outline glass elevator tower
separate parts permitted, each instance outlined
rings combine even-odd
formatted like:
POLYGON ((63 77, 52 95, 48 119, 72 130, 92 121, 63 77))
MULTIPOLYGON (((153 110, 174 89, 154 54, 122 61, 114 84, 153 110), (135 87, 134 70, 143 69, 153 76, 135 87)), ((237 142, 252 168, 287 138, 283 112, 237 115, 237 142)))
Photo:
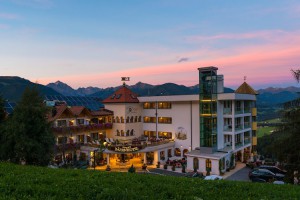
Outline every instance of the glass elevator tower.
POLYGON ((207 153, 212 153, 217 151, 217 99, 218 87, 217 89, 218 81, 217 72, 218 68, 211 66, 210 67, 198 68, 199 72, 199 89, 200 87, 199 96, 200 120, 200 151, 207 153))

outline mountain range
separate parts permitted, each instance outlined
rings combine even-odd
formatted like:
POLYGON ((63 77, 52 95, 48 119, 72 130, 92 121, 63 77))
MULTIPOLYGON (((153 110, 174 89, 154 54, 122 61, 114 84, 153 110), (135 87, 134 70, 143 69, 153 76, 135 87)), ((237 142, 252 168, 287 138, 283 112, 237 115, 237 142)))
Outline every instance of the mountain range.
MULTIPOLYGON (((68 85, 62 82, 58 81, 54 83, 50 83, 45 86, 37 83, 33 83, 26 79, 14 76, 0 76, 0 93, 5 99, 9 99, 11 101, 18 101, 20 98, 23 90, 28 86, 36 86, 40 91, 42 95, 55 95, 76 96, 91 96, 100 98, 105 99, 115 91, 122 86, 115 87, 101 88, 95 87, 91 87, 74 89, 68 85)), ((160 85, 153 85, 145 83, 139 82, 135 84, 128 86, 133 91, 141 96, 175 95, 198 94, 199 89, 199 85, 189 87, 182 85, 178 85, 174 83, 167 83, 160 85)), ((264 106, 277 105, 284 102, 292 100, 299 97, 300 87, 293 87, 279 88, 269 87, 271 88, 262 89, 258 90, 259 93, 257 101, 258 106, 264 106)), ((225 88, 225 92, 232 92, 235 91, 229 88, 225 88)))
POLYGON ((39 84, 30 82, 30 81, 23 78, 18 77, 14 76, 0 76, 0 95, 5 99, 16 102, 21 98, 22 94, 26 87, 35 87, 39 90, 42 95, 60 95, 60 93, 49 87, 39 84))

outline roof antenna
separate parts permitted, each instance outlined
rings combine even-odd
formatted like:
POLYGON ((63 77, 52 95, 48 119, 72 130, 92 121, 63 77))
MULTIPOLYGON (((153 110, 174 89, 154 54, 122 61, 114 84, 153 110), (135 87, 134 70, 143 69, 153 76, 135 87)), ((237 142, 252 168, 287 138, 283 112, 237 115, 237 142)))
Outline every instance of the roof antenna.
POLYGON ((130 77, 121 77, 121 81, 123 81, 123 85, 125 88, 126 83, 125 85, 125 81, 130 81, 130 77))
POLYGON ((247 76, 244 76, 244 82, 246 82, 247 76))

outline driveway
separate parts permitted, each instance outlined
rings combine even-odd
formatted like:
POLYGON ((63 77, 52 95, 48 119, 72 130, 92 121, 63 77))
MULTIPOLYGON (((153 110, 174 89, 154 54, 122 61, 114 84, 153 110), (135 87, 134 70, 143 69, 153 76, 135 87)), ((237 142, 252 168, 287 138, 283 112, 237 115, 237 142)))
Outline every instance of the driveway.
POLYGON ((239 170, 225 179, 226 180, 244 181, 248 181, 248 182, 250 181, 248 175, 251 169, 247 167, 243 167, 243 168, 239 170))

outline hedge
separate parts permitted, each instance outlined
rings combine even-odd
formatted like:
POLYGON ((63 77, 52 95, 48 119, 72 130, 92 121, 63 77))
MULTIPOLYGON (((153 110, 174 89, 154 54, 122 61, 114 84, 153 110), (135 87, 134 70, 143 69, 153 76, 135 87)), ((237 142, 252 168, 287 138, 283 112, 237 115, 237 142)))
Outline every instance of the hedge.
POLYGON ((9 163, 0 163, 0 199, 39 199, 43 200, 52 199, 87 199, 91 200, 96 199, 128 199, 132 200, 137 199, 191 199, 195 200, 206 199, 300 199, 300 187, 291 185, 276 185, 265 183, 258 183, 231 181, 206 181, 196 178, 157 176, 148 174, 128 173, 123 173, 87 170, 59 169, 53 169, 42 167, 16 165, 9 163))

